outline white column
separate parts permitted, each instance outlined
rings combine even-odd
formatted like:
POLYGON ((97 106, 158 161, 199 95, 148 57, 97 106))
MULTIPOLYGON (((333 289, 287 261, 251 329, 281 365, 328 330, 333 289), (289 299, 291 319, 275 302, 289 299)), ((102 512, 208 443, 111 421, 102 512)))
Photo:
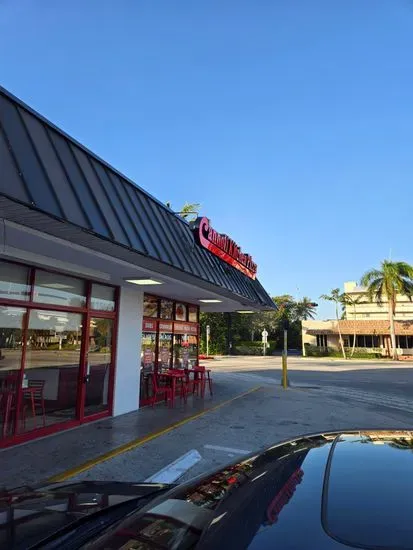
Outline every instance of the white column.
POLYGON ((138 409, 139 403, 140 377, 140 362, 142 327, 143 315, 143 291, 132 286, 125 287, 120 288, 118 333, 117 346, 116 367, 113 415, 116 416, 133 411, 138 409))

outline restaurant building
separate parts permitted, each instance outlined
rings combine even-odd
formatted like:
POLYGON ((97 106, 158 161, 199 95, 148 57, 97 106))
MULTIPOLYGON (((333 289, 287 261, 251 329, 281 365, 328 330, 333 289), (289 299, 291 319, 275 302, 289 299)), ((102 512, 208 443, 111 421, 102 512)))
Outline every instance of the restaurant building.
POLYGON ((256 277, 257 265, 230 238, 217 232, 206 217, 190 225, 174 212, 2 88, 0 89, 0 447, 10 445, 111 415, 117 416, 137 409, 148 401, 152 390, 147 374, 163 368, 192 366, 198 361, 200 308, 210 312, 272 309, 274 304, 256 277))

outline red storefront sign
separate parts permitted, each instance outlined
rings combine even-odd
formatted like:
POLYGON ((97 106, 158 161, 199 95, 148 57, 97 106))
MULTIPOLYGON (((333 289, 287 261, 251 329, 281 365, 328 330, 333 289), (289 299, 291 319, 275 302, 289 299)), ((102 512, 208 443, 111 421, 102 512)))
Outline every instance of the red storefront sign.
POLYGON ((221 234, 214 230, 210 225, 209 218, 203 217, 197 219, 194 223, 193 228, 196 239, 199 245, 205 248, 214 254, 252 279, 256 279, 257 266, 253 261, 250 255, 242 252, 240 247, 231 239, 227 235, 221 234))
POLYGON ((173 322, 159 321, 159 332, 172 333, 173 329, 173 322))
POLYGON ((156 321, 146 320, 144 320, 143 323, 143 332, 156 332, 157 330, 157 326, 156 321))
POLYGON ((174 323, 174 333, 177 334, 192 334, 197 335, 198 333, 198 327, 196 324, 182 323, 174 323))

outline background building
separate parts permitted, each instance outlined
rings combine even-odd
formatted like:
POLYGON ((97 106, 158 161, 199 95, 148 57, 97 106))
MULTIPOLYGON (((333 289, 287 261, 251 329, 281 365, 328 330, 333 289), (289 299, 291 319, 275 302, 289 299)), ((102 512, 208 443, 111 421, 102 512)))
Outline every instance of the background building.
MULTIPOLYGON (((389 356, 391 348, 390 333, 390 326, 388 312, 388 302, 384 296, 382 304, 370 301, 365 288, 358 286, 356 282, 345 282, 343 291, 350 296, 354 304, 346 305, 343 312, 343 319, 338 322, 334 320, 318 321, 302 321, 303 354, 308 354, 312 348, 317 348, 320 352, 330 350, 340 350, 339 337, 339 327, 343 338, 344 346, 351 348, 355 339, 356 348, 362 348, 365 352, 378 353, 384 356, 389 356)), ((401 356, 413 356, 413 303, 405 296, 398 296, 396 305, 395 322, 397 353, 401 356)))

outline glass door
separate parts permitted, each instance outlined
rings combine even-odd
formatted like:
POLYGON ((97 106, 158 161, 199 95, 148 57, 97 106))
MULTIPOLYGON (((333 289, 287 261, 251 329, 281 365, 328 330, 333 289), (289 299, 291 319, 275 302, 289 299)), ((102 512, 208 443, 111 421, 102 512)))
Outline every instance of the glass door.
POLYGON ((109 390, 112 377, 113 366, 112 359, 113 331, 113 320, 104 318, 94 317, 90 317, 89 323, 88 340, 88 347, 86 355, 86 364, 85 375, 83 381, 85 386, 83 407, 81 409, 81 416, 85 417, 100 413, 109 411, 109 390))

